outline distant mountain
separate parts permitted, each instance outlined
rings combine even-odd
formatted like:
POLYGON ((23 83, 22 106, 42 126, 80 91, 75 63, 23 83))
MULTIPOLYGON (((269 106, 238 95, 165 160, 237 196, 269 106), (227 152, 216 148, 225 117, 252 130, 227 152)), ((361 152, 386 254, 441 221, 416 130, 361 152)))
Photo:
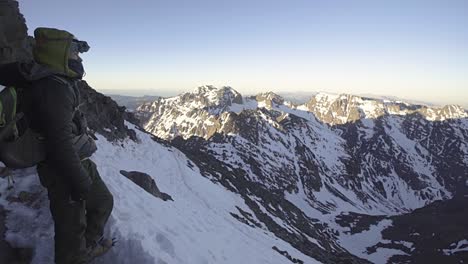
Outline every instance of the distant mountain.
MULTIPOLYGON (((337 237, 333 238, 340 246, 359 257, 377 263, 385 263, 391 256, 406 255, 408 250, 392 245, 391 254, 382 254, 390 246, 379 244, 382 232, 389 228, 398 216, 429 205, 440 200, 447 200, 466 190, 465 180, 468 173, 468 113, 462 107, 451 105, 438 108, 401 102, 348 95, 317 94, 304 104, 295 104, 272 92, 262 93, 255 96, 243 97, 231 87, 203 86, 192 92, 142 105, 136 112, 147 131, 159 137, 169 140, 197 164, 208 178, 256 203, 263 204, 264 208, 250 207, 257 216, 266 213, 271 221, 283 223, 279 226, 266 224, 268 229, 297 248, 301 248, 297 234, 308 233, 297 217, 301 213, 337 231, 337 237), (340 225, 343 214, 348 215, 347 223, 366 218, 372 219, 372 232, 350 233, 340 225)), ((249 225, 257 225, 241 212, 235 217, 249 225)), ((400 236, 396 243, 404 244, 410 238, 400 236)), ((435 229, 433 233, 443 237, 444 230, 435 229)), ((450 243, 461 243, 455 235, 450 243)), ((441 258, 454 259, 443 254, 438 254, 441 258)), ((461 226, 454 229, 465 233, 461 226)))
POLYGON ((147 95, 138 97, 134 96, 128 96, 122 95, 111 94, 107 95, 110 96, 118 105, 126 107, 128 110, 132 112, 136 110, 140 105, 157 100, 157 99, 161 97, 157 96, 153 96, 147 95))
POLYGON ((178 96, 167 98, 161 98, 153 102, 146 103, 137 109, 137 114, 148 131, 162 138, 171 139, 180 136, 187 138, 193 135, 208 138, 221 129, 226 117, 231 113, 240 113, 245 110, 254 110, 261 108, 289 113, 298 116, 310 118, 310 114, 320 122, 330 125, 335 125, 351 123, 361 120, 374 120, 380 117, 396 116, 401 117, 416 115, 420 115, 422 120, 431 121, 441 121, 468 117, 468 112, 460 106, 454 105, 449 105, 441 107, 431 107, 424 105, 416 105, 400 101, 394 101, 383 99, 376 99, 344 94, 317 93, 306 102, 302 104, 293 103, 272 92, 262 93, 255 96, 243 97, 236 91, 230 87, 217 88, 212 86, 202 86, 192 92, 184 93, 178 96))
POLYGON ((313 96, 317 94, 319 92, 277 92, 277 94, 284 98, 286 100, 295 104, 303 104, 310 100, 313 96))
MULTIPOLYGON (((404 102, 413 105, 423 105, 431 107, 436 107, 442 105, 442 104, 429 101, 418 100, 398 97, 397 96, 383 95, 374 94, 368 93, 364 93, 360 94, 355 94, 356 96, 364 98, 371 98, 377 100, 382 100, 398 102, 404 102)), ((275 92, 286 100, 296 104, 303 104, 310 100, 314 96, 319 93, 331 95, 338 95, 340 94, 325 92, 313 92, 315 91, 307 92, 303 92, 298 91, 294 92, 275 92)), ((460 105, 466 109, 468 109, 468 103, 460 105)))

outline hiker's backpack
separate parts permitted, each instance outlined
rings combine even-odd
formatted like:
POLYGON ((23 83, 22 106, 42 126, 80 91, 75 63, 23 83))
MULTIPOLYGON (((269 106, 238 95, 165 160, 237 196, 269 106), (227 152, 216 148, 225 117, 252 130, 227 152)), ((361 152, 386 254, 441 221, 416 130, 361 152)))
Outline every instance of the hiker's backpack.
POLYGON ((0 161, 10 168, 25 168, 33 166, 37 164, 45 159, 45 146, 44 141, 40 135, 29 128, 22 112, 17 112, 18 108, 18 95, 16 87, 7 87, 0 91, 0 161))

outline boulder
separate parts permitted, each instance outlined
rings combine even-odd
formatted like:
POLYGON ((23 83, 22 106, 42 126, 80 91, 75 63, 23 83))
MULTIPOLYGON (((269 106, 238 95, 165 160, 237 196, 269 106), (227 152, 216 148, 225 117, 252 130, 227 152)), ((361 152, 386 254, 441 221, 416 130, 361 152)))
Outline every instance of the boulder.
POLYGON ((173 201, 172 197, 169 195, 160 191, 156 184, 156 183, 153 178, 149 175, 145 173, 136 171, 132 171, 128 172, 128 171, 121 170, 120 173, 124 176, 132 181, 146 191, 154 196, 163 200, 163 201, 167 201, 169 200, 173 201))

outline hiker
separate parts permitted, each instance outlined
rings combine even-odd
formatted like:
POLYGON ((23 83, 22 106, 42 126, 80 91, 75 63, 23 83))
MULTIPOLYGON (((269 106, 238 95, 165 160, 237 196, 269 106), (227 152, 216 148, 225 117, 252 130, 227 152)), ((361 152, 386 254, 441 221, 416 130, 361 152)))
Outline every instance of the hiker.
POLYGON ((96 164, 88 158, 95 152, 96 146, 91 137, 87 135, 87 125, 83 114, 79 111, 80 99, 78 83, 84 73, 82 61, 78 54, 89 51, 89 47, 86 42, 77 40, 70 32, 49 28, 39 28, 34 31, 35 41, 33 52, 35 63, 30 64, 18 63, 0 66, 0 84, 6 85, 28 86, 18 96, 18 102, 28 121, 29 127, 43 137, 45 148, 45 159, 36 166, 41 183, 47 189, 50 202, 50 210, 54 221, 55 233, 55 264, 78 264, 87 263, 92 259, 107 252, 113 246, 113 240, 103 238, 104 227, 113 208, 113 197, 99 175, 96 164))

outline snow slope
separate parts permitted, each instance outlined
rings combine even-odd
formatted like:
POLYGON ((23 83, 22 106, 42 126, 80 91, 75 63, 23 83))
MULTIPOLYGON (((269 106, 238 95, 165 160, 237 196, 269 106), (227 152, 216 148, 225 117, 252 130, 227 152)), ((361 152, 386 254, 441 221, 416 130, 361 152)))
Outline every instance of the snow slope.
MULTIPOLYGON (((320 263, 303 254, 264 229, 253 228, 241 223, 229 214, 238 207, 245 211, 250 211, 239 196, 212 182, 201 175, 199 170, 180 152, 173 148, 164 146, 152 140, 150 136, 135 129, 141 142, 137 143, 129 140, 116 144, 111 143, 101 136, 97 142, 99 149, 92 158, 97 164, 102 177, 115 197, 115 206, 109 222, 107 232, 119 239, 119 243, 112 252, 95 263, 235 263, 286 263, 287 259, 272 249, 274 246, 307 263, 320 263), (119 174, 119 170, 135 170, 147 173, 153 177, 161 190, 171 195, 175 202, 164 202, 143 191, 140 187, 119 174)), ((5 239, 15 247, 28 247, 35 248, 32 264, 53 263, 53 226, 48 207, 48 202, 45 189, 41 186, 33 168, 15 172, 16 183, 14 190, 7 190, 7 179, 0 179, 0 202, 9 212, 6 223, 8 230, 5 239), (32 193, 30 202, 17 202, 5 197, 18 197, 23 190, 32 193)))

